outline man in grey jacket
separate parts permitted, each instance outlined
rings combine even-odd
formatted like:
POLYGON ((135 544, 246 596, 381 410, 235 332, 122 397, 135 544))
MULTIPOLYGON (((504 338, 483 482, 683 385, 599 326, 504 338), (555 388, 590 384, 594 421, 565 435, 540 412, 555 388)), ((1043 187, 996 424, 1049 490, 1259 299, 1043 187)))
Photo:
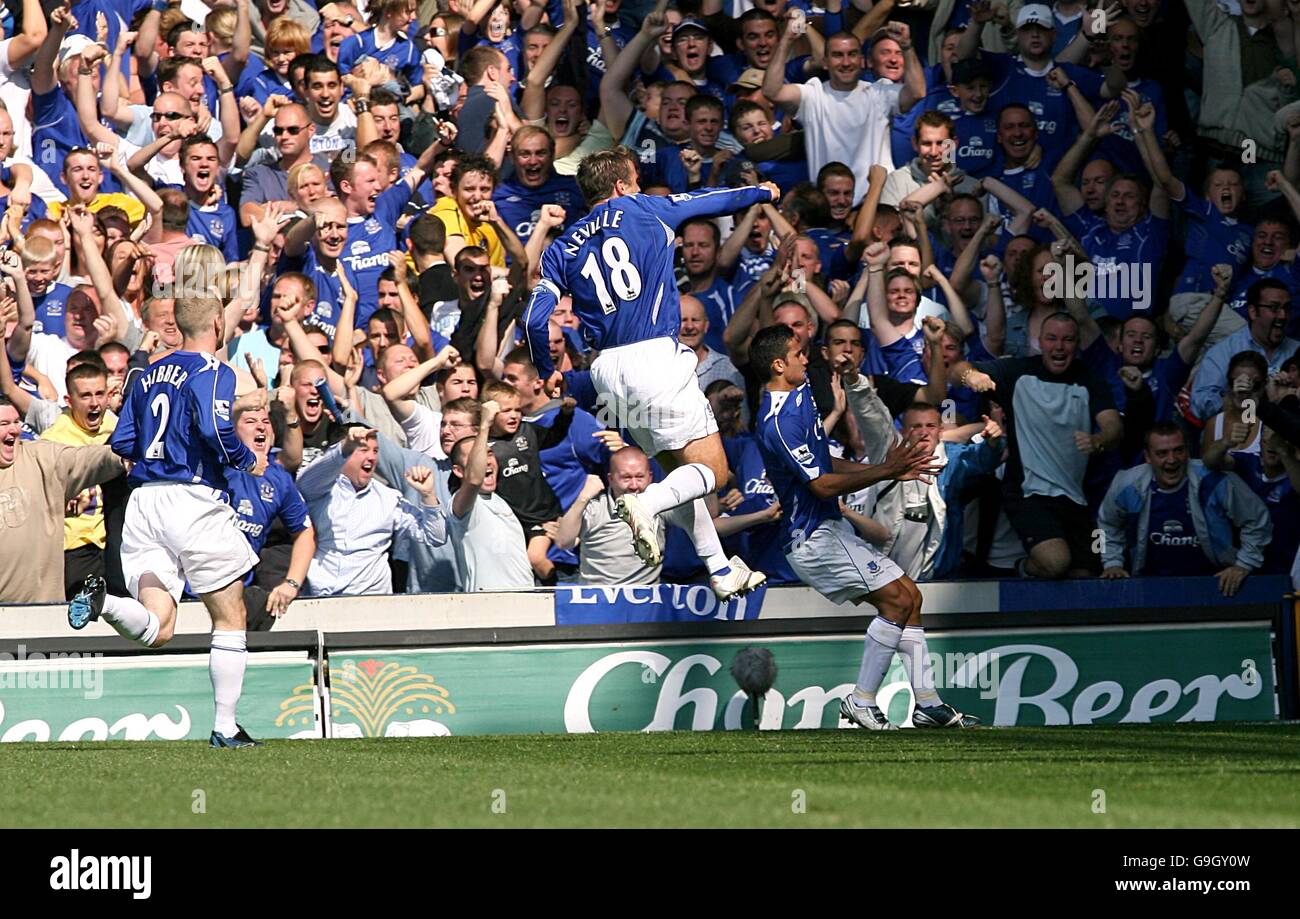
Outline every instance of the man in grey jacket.
POLYGON ((841 360, 838 365, 847 399, 865 443, 868 459, 878 463, 895 444, 905 440, 928 447, 942 470, 927 481, 887 481, 874 486, 868 494, 870 515, 891 534, 882 549, 913 580, 931 580, 954 576, 962 560, 963 512, 960 495, 965 485, 978 475, 991 475, 1002 461, 1004 442, 1002 428, 986 416, 980 443, 944 443, 940 408, 924 402, 912 402, 902 414, 902 435, 895 428, 892 416, 866 377, 859 374, 851 361, 841 360))
POLYGON ((1209 471, 1199 460, 1189 462, 1185 436, 1176 423, 1164 422, 1153 426, 1146 439, 1146 464, 1118 473, 1105 497, 1098 518, 1104 537, 1101 549, 1104 579, 1127 578, 1132 574, 1181 577, 1214 574, 1224 597, 1234 596, 1249 573, 1261 566, 1273 530, 1266 506, 1236 474, 1209 471))

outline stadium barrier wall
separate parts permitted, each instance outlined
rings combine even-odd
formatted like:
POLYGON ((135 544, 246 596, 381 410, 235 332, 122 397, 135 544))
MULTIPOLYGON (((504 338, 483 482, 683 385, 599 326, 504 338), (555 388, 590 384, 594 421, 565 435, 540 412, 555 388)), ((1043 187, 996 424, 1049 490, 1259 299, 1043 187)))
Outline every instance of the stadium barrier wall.
MULTIPOLYGON (((839 723, 835 699, 849 691, 857 671, 866 616, 854 606, 836 607, 805 588, 775 588, 730 604, 708 604, 696 588, 590 588, 517 594, 360 598, 297 601, 276 632, 250 634, 250 663, 240 720, 255 736, 300 738, 677 729, 731 729, 752 724, 753 713, 727 671, 735 652, 746 645, 767 647, 777 659, 779 674, 761 715, 765 729, 831 727, 839 723), (530 704, 517 705, 522 686, 530 704)), ((1100 592, 1062 591, 1083 606, 1024 609, 1024 583, 924 584, 930 645, 943 697, 995 725, 1274 719, 1294 701, 1298 605, 1280 602, 1285 580, 1259 578, 1232 602, 1206 595, 1176 579, 1126 590, 1108 590, 1115 582, 1091 582, 1100 592)), ((187 633, 174 639, 172 653, 144 652, 114 635, 71 633, 62 606, 0 609, 0 741, 205 738, 212 713, 202 606, 182 604, 187 633)), ((908 723, 912 697, 897 661, 880 696, 894 721, 908 723)))

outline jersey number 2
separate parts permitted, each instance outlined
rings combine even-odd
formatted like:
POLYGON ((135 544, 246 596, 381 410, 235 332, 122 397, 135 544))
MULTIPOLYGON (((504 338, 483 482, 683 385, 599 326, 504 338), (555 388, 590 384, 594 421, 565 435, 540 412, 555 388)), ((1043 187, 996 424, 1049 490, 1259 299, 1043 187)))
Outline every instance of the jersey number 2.
POLYGON ((146 459, 164 459, 164 440, 168 423, 170 410, 169 398, 166 394, 160 393, 150 402, 150 414, 155 418, 159 419, 156 434, 144 453, 146 459))
POLYGON ((642 288, 642 279, 636 267, 631 261, 631 254, 625 242, 618 237, 611 237, 604 242, 601 252, 609 278, 609 284, 604 280, 606 272, 602 272, 595 253, 590 253, 580 272, 583 277, 591 281, 604 314, 611 314, 618 308, 610 292, 610 285, 621 301, 633 301, 640 295, 642 288))

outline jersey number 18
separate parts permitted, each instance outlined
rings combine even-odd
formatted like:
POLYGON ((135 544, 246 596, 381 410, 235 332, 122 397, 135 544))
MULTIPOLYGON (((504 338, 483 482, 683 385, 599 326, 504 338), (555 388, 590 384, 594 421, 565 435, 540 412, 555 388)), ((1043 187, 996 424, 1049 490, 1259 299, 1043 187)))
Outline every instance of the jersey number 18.
POLYGON ((604 314, 611 314, 618 308, 610 292, 610 286, 621 300, 632 301, 638 298, 642 289, 642 279, 636 267, 631 261, 631 254, 625 242, 618 237, 611 237, 604 242, 601 250, 606 270, 602 272, 595 252, 589 254, 580 271, 581 275, 591 281, 604 314), (604 278, 608 273, 609 283, 604 278))

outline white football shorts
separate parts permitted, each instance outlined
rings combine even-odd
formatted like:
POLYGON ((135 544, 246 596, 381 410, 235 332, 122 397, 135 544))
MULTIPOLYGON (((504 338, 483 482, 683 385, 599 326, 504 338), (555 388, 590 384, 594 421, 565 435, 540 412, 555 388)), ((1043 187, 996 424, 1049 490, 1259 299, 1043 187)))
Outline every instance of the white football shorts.
POLYGON ((692 349, 669 338, 659 338, 602 350, 591 366, 592 380, 598 394, 598 419, 610 427, 627 430, 638 445, 651 457, 666 450, 675 450, 719 431, 710 405, 699 385, 696 373, 698 360, 692 349))
POLYGON ((202 485, 169 482, 136 488, 131 494, 126 511, 122 538, 121 561, 129 592, 138 599, 140 577, 149 572, 161 579, 175 601, 179 601, 187 579, 192 591, 197 594, 213 592, 243 577, 259 561, 237 523, 237 515, 220 490, 202 485))
POLYGON ((863 541, 846 519, 825 521, 803 540, 796 540, 787 554, 787 560, 801 580, 836 604, 850 602, 882 588, 903 576, 903 572, 894 561, 863 541))

